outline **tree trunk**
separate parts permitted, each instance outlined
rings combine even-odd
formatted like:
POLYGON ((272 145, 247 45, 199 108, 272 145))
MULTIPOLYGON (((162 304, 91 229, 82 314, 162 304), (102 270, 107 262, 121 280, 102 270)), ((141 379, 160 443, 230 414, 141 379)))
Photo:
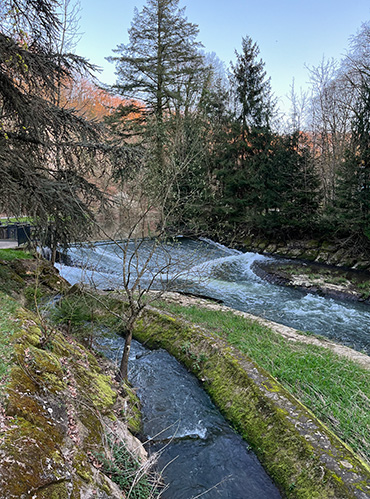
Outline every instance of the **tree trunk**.
POLYGON ((127 380, 128 372, 128 363, 131 344, 133 333, 133 323, 129 323, 127 327, 127 334, 124 347, 119 370, 117 374, 117 379, 120 383, 125 380, 127 380))

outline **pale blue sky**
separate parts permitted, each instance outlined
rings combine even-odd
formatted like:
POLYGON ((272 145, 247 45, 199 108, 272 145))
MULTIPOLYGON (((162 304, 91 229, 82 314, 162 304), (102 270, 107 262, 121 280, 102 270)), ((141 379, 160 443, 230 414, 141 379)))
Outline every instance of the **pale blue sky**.
MULTIPOLYGON (((235 49, 240 53, 242 37, 248 35, 259 45, 261 58, 265 61, 265 68, 271 79, 273 93, 282 100, 288 93, 294 76, 296 89, 307 89, 308 73, 304 65, 318 66, 323 57, 340 59, 349 45, 348 41, 350 36, 355 34, 363 22, 370 21, 370 0, 364 0, 252 0, 180 0, 180 6, 185 7, 188 20, 198 25, 200 30, 199 39, 204 45, 207 52, 213 52, 228 65, 234 58, 235 49)), ((127 31, 132 21, 135 5, 140 11, 145 0, 80 0, 82 9, 80 15, 80 28, 83 35, 76 49, 77 53, 88 58, 92 62, 104 68, 104 72, 99 77, 104 83, 115 83, 114 65, 104 60, 117 45, 128 41, 127 31)))

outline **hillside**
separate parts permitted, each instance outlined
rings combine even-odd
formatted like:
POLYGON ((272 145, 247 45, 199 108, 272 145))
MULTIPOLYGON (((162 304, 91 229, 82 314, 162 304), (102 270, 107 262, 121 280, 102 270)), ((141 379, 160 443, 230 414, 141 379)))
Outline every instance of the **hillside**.
POLYGON ((54 327, 38 314, 29 310, 34 295, 45 298, 67 289, 67 285, 48 263, 32 259, 12 260, 14 254, 28 257, 21 252, 9 253, 0 254, 0 350, 1 354, 0 369, 1 384, 0 399, 0 490, 2 499, 27 497, 40 498, 123 498, 131 486, 151 491, 146 478, 137 478, 137 469, 147 465, 147 455, 140 442, 130 433, 129 428, 138 431, 140 424, 133 396, 128 387, 120 388, 114 380, 110 366, 94 355, 72 337, 54 327), (121 483, 121 490, 115 482, 121 483))

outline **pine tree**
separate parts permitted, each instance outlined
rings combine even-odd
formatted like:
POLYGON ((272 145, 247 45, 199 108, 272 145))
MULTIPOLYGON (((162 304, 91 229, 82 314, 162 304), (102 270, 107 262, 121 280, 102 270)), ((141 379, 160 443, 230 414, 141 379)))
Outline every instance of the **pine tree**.
POLYGON ((184 15, 184 10, 178 7, 179 0, 149 0, 140 13, 135 8, 135 14, 129 30, 129 44, 118 46, 114 51, 119 56, 107 58, 111 61, 116 63, 117 73, 117 83, 114 87, 124 98, 139 100, 144 103, 147 112, 154 115, 159 120, 163 119, 164 111, 173 110, 177 100, 185 104, 185 98, 183 88, 200 68, 195 67, 203 61, 198 52, 200 45, 196 40, 198 33, 198 27, 194 24, 188 22, 184 15))
POLYGON ((242 38, 242 53, 236 52, 237 61, 235 65, 231 64, 231 82, 235 95, 236 118, 242 125, 243 132, 246 132, 252 128, 269 128, 274 109, 274 105, 271 93, 270 79, 266 77, 266 73, 262 59, 257 59, 259 55, 259 49, 257 44, 249 37, 242 38))
MULTIPOLYGON (((184 9, 179 9, 179 0, 148 0, 140 13, 136 10, 129 32, 129 42, 125 45, 121 45, 114 51, 117 55, 108 59, 116 63, 117 84, 113 86, 112 91, 117 92, 128 101, 128 105, 120 108, 121 116, 131 117, 121 128, 121 139, 137 146, 142 145, 143 166, 148 172, 145 188, 149 196, 154 199, 158 209, 162 212, 162 221, 167 217, 168 209, 174 205, 170 201, 178 185, 178 181, 188 167, 190 154, 195 149, 191 143, 187 154, 181 159, 181 154, 176 153, 176 146, 182 146, 189 138, 184 138, 189 122, 189 117, 200 97, 204 79, 203 68, 203 58, 198 51, 201 45, 197 40, 198 26, 187 21, 184 9)), ((121 119, 120 115, 110 120, 121 119)))

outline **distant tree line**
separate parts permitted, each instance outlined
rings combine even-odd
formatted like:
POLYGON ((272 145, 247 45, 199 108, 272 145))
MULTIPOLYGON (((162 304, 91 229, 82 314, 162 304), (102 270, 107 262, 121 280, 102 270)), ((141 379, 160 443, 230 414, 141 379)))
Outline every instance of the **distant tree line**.
POLYGON ((53 240, 67 244, 69 239, 86 237, 96 213, 109 200, 102 191, 100 179, 105 171, 119 189, 136 189, 158 213, 159 224, 174 233, 205 234, 225 240, 245 234, 262 234, 275 237, 327 236, 367 244, 370 238, 370 25, 366 23, 352 40, 347 56, 340 63, 329 61, 310 69, 312 94, 298 97, 293 90, 291 116, 282 123, 257 44, 248 35, 242 39, 242 45, 228 71, 214 54, 205 54, 198 39, 198 27, 187 20, 178 0, 149 0, 140 12, 135 10, 127 44, 118 46, 110 60, 116 65, 117 83, 104 91, 92 89, 85 76, 95 68, 70 50, 76 28, 68 0, 4 0, 0 12, 0 176, 0 211, 31 215, 43 227, 54 227, 53 240))
POLYGON ((146 186, 148 196, 156 190, 163 190, 158 199, 173 232, 196 234, 205 233, 226 240, 236 235, 256 233, 277 237, 326 236, 330 238, 348 237, 366 243, 370 237, 369 212, 369 109, 370 27, 366 23, 352 42, 351 49, 341 64, 325 63, 311 70, 312 94, 300 100, 292 91, 292 109, 288 124, 279 123, 277 108, 257 45, 247 35, 242 41, 241 51, 236 53, 236 62, 229 67, 229 75, 214 55, 205 54, 197 41, 198 28, 186 19, 176 0, 149 0, 141 12, 136 11, 129 33, 129 44, 118 46, 111 60, 116 64, 117 83, 112 89, 128 100, 133 99, 142 103, 135 120, 125 120, 133 106, 122 106, 109 119, 112 130, 125 123, 121 137, 135 147, 140 143, 143 153, 142 167, 150 172, 146 186))

